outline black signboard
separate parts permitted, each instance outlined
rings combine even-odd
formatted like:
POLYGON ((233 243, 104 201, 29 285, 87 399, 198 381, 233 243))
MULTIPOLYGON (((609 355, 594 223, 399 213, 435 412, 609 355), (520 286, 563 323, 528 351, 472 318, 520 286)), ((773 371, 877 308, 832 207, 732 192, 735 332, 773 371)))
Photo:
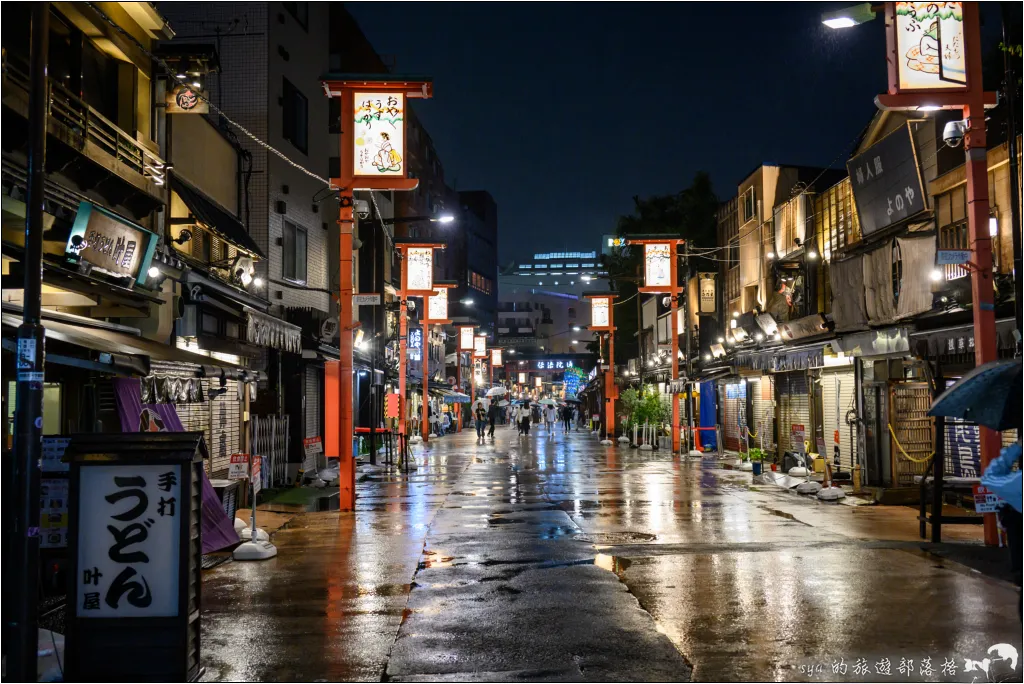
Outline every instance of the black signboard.
POLYGON ((856 203, 862 235, 866 237, 880 230, 914 215, 926 209, 924 190, 909 126, 905 125, 891 133, 859 155, 850 159, 847 164, 856 203))

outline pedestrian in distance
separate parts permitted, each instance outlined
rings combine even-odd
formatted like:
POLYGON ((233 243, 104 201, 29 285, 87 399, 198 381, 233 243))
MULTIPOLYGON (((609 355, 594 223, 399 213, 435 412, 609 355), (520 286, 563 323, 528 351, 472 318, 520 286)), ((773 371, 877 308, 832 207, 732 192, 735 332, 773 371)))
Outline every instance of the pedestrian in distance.
POLYGON ((501 413, 501 409, 496 403, 492 403, 488 411, 489 429, 487 437, 494 438, 495 425, 501 413))
POLYGON ((561 416, 563 423, 563 430, 564 434, 568 434, 571 429, 572 415, 573 413, 571 408, 567 405, 561 408, 561 416))
POLYGON ((554 426, 556 418, 556 410, 554 406, 549 405, 544 408, 544 416, 547 432, 549 436, 553 435, 554 426))
POLYGON ((529 435, 531 420, 531 414, 532 410, 530 404, 527 402, 522 405, 520 409, 521 416, 520 419, 520 434, 527 436, 529 435))
POLYGON ((482 401, 478 400, 474 407, 474 413, 475 423, 478 440, 483 440, 487 416, 487 411, 482 401))

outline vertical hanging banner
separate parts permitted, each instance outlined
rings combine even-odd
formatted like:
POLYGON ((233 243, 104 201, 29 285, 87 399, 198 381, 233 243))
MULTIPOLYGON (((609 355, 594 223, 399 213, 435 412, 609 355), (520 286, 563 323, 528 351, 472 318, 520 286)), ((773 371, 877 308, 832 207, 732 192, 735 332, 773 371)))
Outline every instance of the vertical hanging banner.
POLYGON ((397 92, 354 92, 354 126, 352 134, 354 149, 354 174, 358 176, 393 176, 404 177, 405 137, 405 95, 397 92))
POLYGON ((486 340, 486 336, 482 335, 474 336, 474 351, 473 355, 474 359, 483 359, 487 357, 486 340))
POLYGON ((493 348, 490 351, 491 355, 490 362, 491 367, 500 367, 502 364, 502 349, 498 348, 493 348))
POLYGON ((407 269, 406 284, 407 293, 429 296, 433 295, 433 247, 407 247, 405 268, 407 269))
POLYGON ((673 285, 671 277, 671 245, 667 242, 651 242, 644 245, 645 257, 645 287, 669 287, 673 285))
POLYGON ((591 299, 591 328, 597 330, 605 330, 609 328, 610 322, 610 312, 611 300, 607 297, 595 297, 591 299))
POLYGON ((459 326, 459 351, 462 352, 474 351, 475 345, 474 340, 475 332, 473 326, 459 326))

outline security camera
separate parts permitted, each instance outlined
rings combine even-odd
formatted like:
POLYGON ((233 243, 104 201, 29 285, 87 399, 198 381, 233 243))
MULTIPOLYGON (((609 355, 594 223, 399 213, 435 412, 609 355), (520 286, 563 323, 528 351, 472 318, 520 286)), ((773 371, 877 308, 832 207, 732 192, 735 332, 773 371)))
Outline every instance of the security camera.
POLYGON ((361 220, 369 219, 370 213, 370 206, 368 201, 359 199, 355 199, 353 203, 353 210, 361 220))
POLYGON ((967 126, 965 121, 960 120, 958 121, 951 121, 946 124, 943 131, 943 139, 946 144, 951 147, 955 147, 959 146, 965 136, 967 126))

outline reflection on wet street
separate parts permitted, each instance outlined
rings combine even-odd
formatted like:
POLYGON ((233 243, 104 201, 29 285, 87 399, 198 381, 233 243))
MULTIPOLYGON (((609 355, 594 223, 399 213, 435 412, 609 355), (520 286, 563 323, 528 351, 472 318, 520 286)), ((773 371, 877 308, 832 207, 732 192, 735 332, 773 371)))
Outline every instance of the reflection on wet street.
POLYGON ((990 645, 1006 642, 1020 649, 1017 589, 921 550, 912 509, 824 504, 775 488, 751 486, 749 473, 720 469, 715 461, 681 461, 666 454, 600 446, 590 433, 546 435, 542 428, 525 439, 499 427, 495 441, 478 445, 472 432, 437 439, 415 452, 416 469, 406 473, 383 469, 361 479, 357 513, 303 512, 274 535, 279 557, 263 563, 226 563, 203 575, 203 660, 210 680, 533 680, 877 681, 876 663, 888 657, 894 676, 905 681, 970 681, 978 673, 964 671, 965 658, 981 659, 990 645), (930 660, 936 675, 898 675, 900 659, 930 660), (956 661, 956 675, 943 677, 938 672, 945 658, 956 661), (861 660, 870 664, 870 676, 853 672, 861 660))

